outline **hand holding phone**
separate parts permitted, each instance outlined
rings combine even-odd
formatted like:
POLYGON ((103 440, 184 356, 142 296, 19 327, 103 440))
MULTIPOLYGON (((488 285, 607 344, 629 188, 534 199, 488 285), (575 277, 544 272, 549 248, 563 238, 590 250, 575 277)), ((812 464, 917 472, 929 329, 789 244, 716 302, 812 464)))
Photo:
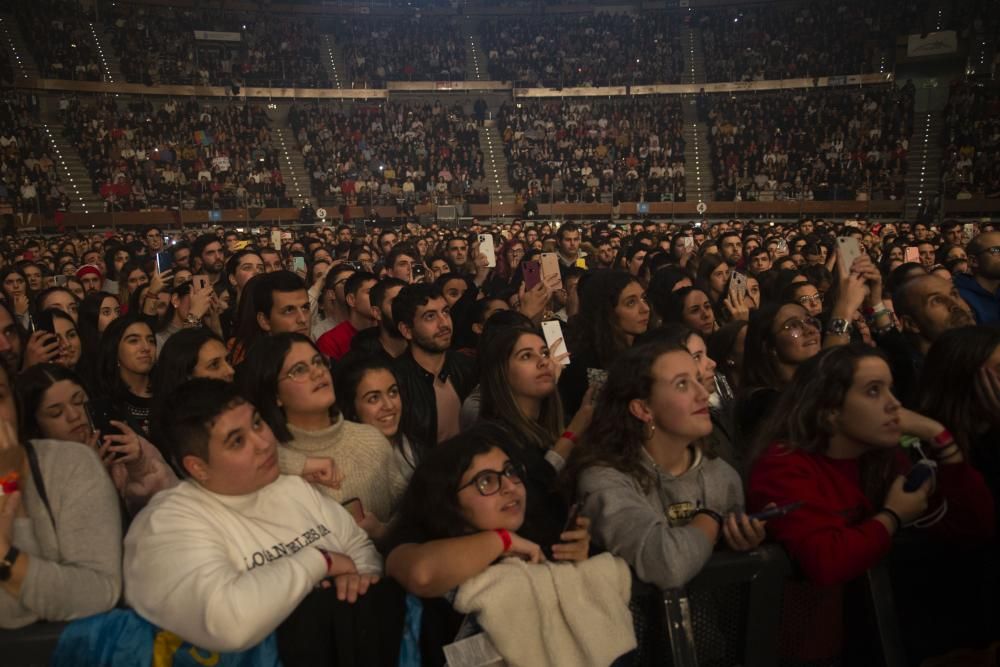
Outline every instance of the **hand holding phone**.
POLYGON ((838 254, 837 261, 841 277, 845 278, 850 275, 851 268, 855 260, 862 255, 860 244, 856 238, 852 237, 837 237, 837 250, 838 254))
POLYGON ((781 506, 772 507, 750 515, 749 518, 761 521, 765 521, 786 515, 796 510, 804 504, 802 500, 781 506))
POLYGON ((904 254, 904 263, 920 263, 919 251, 916 246, 909 246, 905 247, 904 254))
POLYGON ((491 234, 478 234, 479 244, 479 252, 487 257, 487 268, 495 268, 497 264, 496 255, 493 237, 491 234))
POLYGON ((541 280, 541 267, 539 262, 535 260, 526 260, 521 263, 522 272, 525 290, 530 290, 536 286, 541 280))
MULTIPOLYGON (((542 332, 549 350, 555 349, 558 345, 564 341, 560 320, 546 320, 541 323, 542 332)), ((566 366, 570 365, 570 355, 566 354, 560 361, 561 365, 566 366)))

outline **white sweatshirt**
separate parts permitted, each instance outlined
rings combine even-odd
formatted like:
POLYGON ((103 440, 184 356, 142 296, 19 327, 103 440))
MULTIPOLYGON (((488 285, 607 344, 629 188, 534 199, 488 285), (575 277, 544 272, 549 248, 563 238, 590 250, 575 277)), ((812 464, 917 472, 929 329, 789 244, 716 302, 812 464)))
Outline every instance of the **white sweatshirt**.
POLYGON ((135 518, 125 540, 124 573, 126 600, 142 617, 199 647, 220 652, 244 650, 256 645, 277 628, 326 574, 326 560, 316 547, 350 556, 360 573, 382 574, 382 560, 365 533, 338 503, 324 496, 299 477, 281 475, 277 481, 252 494, 237 496, 215 495, 189 480, 159 493, 135 518))

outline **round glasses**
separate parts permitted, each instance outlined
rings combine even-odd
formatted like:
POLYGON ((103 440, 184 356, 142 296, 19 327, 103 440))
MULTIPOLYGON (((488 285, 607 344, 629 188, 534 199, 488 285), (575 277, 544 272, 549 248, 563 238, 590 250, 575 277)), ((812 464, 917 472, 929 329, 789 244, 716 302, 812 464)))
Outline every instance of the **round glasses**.
POLYGON ((470 486, 474 486, 482 496, 494 495, 499 492, 502 486, 502 478, 505 477, 515 484, 521 484, 524 474, 524 469, 521 465, 508 461, 501 471, 491 470, 483 470, 478 473, 467 483, 459 487, 458 492, 470 486))
POLYGON ((797 303, 804 306, 811 304, 815 304, 822 305, 823 301, 823 296, 818 293, 813 295, 804 295, 796 299, 797 303))
POLYGON ((325 358, 320 354, 316 354, 309 363, 303 362, 299 362, 292 366, 286 374, 280 378, 282 380, 287 379, 299 383, 307 381, 311 377, 313 369, 320 368, 327 368, 327 364, 325 358))
POLYGON ((804 318, 794 318, 787 321, 780 327, 779 331, 786 331, 794 338, 802 337, 806 333, 806 329, 810 328, 817 332, 822 330, 821 324, 817 318, 810 317, 804 318))

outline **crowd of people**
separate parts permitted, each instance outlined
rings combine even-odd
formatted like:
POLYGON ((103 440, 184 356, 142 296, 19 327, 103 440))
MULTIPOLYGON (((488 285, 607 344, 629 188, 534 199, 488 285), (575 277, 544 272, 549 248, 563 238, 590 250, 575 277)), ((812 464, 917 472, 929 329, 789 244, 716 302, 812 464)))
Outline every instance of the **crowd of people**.
POLYGON ((954 83, 951 88, 948 103, 943 112, 944 127, 941 141, 943 149, 941 176, 943 192, 948 199, 970 199, 974 197, 1000 198, 1000 89, 975 83, 954 83))
POLYGON ((613 86, 679 82, 683 64, 678 16, 664 13, 633 15, 593 14, 494 18, 481 21, 480 32, 487 57, 490 77, 495 80, 515 82, 519 87, 613 86))
POLYGON ((357 206, 398 205, 409 211, 417 203, 433 202, 445 204, 457 201, 481 202, 488 201, 483 158, 476 121, 460 105, 446 106, 437 101, 431 104, 389 102, 372 104, 359 103, 344 105, 311 103, 294 105, 289 112, 288 122, 294 132, 311 180, 312 192, 322 204, 357 206))
POLYGON ((701 104, 707 119, 717 200, 773 201, 786 199, 847 200, 898 200, 904 198, 909 142, 913 130, 914 86, 909 82, 904 86, 868 87, 858 90, 833 89, 804 91, 792 90, 744 96, 702 95, 701 104))
POLYGON ((388 81, 448 81, 465 80, 467 55, 464 36, 457 19, 438 17, 418 17, 401 18, 341 19, 334 26, 334 38, 346 68, 346 80, 358 87, 383 88, 388 81))
POLYGON ((848 1, 839 3, 833 11, 803 2, 786 5, 755 5, 702 10, 696 19, 703 41, 706 82, 774 80, 807 77, 847 75, 892 71, 895 58, 895 35, 903 32, 909 12, 919 13, 907 3, 896 2, 872 3, 848 1))
POLYGON ((325 65, 321 31, 314 20, 284 16, 261 12, 241 12, 194 8, 179 8, 117 3, 102 11, 102 19, 110 30, 112 47, 120 60, 122 72, 128 82, 150 85, 166 84, 332 88, 329 71, 325 65))
POLYGON ((18 22, 24 42, 28 47, 43 78, 66 79, 81 81, 100 81, 106 72, 101 61, 92 30, 93 14, 86 11, 76 0, 39 0, 35 2, 16 3, 13 13, 18 22))
POLYGON ((166 238, 160 229, 1 239, 0 291, 0 628, 78 619, 64 630, 56 652, 88 665, 125 640, 141 657, 143 632, 173 632, 172 649, 233 653, 254 664, 445 664, 444 645, 471 636, 514 664, 632 665, 649 649, 633 628, 652 622, 628 603, 641 587, 683 588, 718 551, 748 552, 769 541, 785 549, 799 574, 785 585, 786 609, 811 609, 781 616, 783 663, 835 663, 858 638, 842 619, 863 614, 847 585, 884 560, 906 585, 894 588, 905 645, 913 662, 998 641, 995 579, 1000 411, 1000 234, 991 223, 802 220, 788 226, 744 221, 677 223, 474 222, 468 229, 375 222, 319 227, 191 230, 166 238))
POLYGON ((511 187, 524 199, 544 202, 685 201, 685 146, 680 98, 653 96, 596 100, 583 98, 533 102, 523 101, 502 106, 497 115, 497 124, 503 140, 511 187))
POLYGON ((37 121, 37 106, 32 96, 7 93, 0 98, 0 205, 8 205, 12 211, 50 215, 56 211, 66 211, 69 205, 67 193, 53 159, 55 155, 49 138, 44 129, 37 121))
POLYGON ((204 104, 193 99, 183 100, 167 99, 154 105, 148 98, 124 103, 112 97, 85 100, 65 98, 65 108, 60 112, 66 138, 80 156, 90 175, 93 191, 101 194, 107 211, 129 211, 157 208, 181 207, 189 209, 235 208, 284 206, 289 204, 276 146, 272 142, 268 117, 264 105, 234 100, 221 104, 204 104))

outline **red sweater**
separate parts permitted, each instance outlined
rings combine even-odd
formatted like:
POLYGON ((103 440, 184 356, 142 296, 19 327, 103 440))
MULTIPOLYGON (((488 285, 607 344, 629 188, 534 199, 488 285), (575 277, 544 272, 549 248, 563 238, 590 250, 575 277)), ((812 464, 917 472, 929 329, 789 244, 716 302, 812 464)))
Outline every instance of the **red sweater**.
MULTIPOLYGON (((840 460, 789 449, 773 443, 753 466, 748 486, 748 510, 754 513, 771 502, 781 505, 803 500, 804 505, 784 517, 773 519, 766 525, 769 535, 784 546, 809 579, 821 585, 838 585, 854 579, 879 562, 889 551, 891 539, 885 527, 872 517, 877 509, 865 497, 861 489, 858 461, 853 459, 840 460)), ((942 498, 947 499, 948 509, 944 519, 930 529, 931 533, 950 540, 968 543, 991 537, 994 531, 993 500, 979 472, 966 463, 939 466, 936 492, 931 501, 931 509, 939 505, 942 498)), ((900 450, 900 473, 906 473, 910 464, 900 450)))
POLYGON ((329 331, 325 333, 316 341, 317 347, 325 356, 334 360, 338 361, 350 351, 351 341, 358 332, 349 320, 345 320, 329 331))

